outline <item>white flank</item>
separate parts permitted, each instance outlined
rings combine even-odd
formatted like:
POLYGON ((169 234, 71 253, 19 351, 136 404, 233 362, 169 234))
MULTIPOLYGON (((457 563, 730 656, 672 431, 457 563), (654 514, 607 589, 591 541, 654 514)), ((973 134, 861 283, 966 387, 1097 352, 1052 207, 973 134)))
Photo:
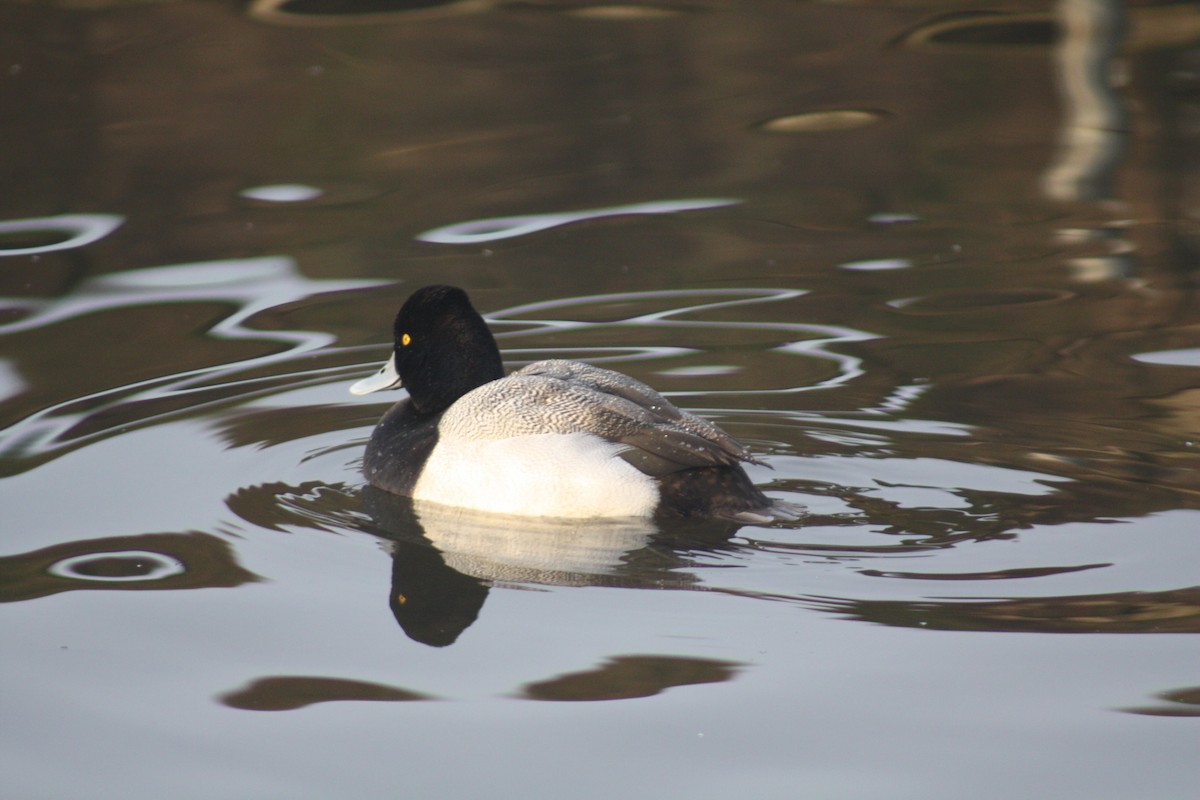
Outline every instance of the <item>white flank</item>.
POLYGON ((495 513, 570 518, 612 517, 644 517, 652 515, 659 499, 655 481, 616 456, 621 447, 588 433, 540 434, 490 440, 463 441, 444 438, 437 443, 414 488, 413 498, 495 513))

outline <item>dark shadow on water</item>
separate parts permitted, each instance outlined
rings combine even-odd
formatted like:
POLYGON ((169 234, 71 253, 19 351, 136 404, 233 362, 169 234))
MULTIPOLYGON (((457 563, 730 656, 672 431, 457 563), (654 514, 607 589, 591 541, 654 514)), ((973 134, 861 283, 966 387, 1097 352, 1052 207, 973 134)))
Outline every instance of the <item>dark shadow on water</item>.
POLYGON ((1126 713, 1144 716, 1187 718, 1200 718, 1200 687, 1186 687, 1157 693, 1158 700, 1166 702, 1153 706, 1144 706, 1118 709, 1126 713))
POLYGON ((233 549, 222 539, 207 533, 155 533, 71 541, 38 550, 0 558, 0 603, 30 600, 70 591, 85 590, 93 591, 166 590, 236 587, 262 579, 238 565, 233 549))
POLYGON ((1124 592, 1094 595, 997 599, 956 598, 932 601, 887 601, 840 599, 818 599, 812 605, 848 618, 891 626, 943 631, 969 631, 1054 633, 1200 633, 1200 586, 1188 588, 1155 592, 1124 592))
POLYGON ((905 47, 925 49, 944 47, 975 48, 1045 48, 1056 45, 1062 36, 1059 25, 1049 14, 1016 14, 1004 12, 985 11, 981 12, 953 12, 925 21, 897 39, 895 43, 905 47))
POLYGON ((375 683, 349 679, 312 676, 272 676, 257 679, 238 689, 219 696, 218 701, 232 708, 256 711, 289 711, 320 703, 346 701, 403 702, 433 699, 426 695, 400 688, 375 683))
POLYGON ((488 0, 252 0, 248 5, 246 13, 252 18, 273 24, 306 26, 352 24, 369 24, 375 22, 397 22, 412 18, 423 19, 450 14, 476 12, 488 9, 493 4, 488 0))
POLYGON ((341 484, 329 484, 317 481, 310 481, 297 485, 275 482, 245 487, 226 497, 225 502, 228 509, 242 520, 269 531, 284 532, 296 528, 333 532, 358 527, 362 519, 355 516, 359 503, 357 492, 341 484))
POLYGON ((726 682, 734 678, 743 664, 702 658, 631 655, 609 659, 595 669, 562 675, 549 679, 524 685, 519 696, 526 699, 544 701, 597 701, 630 699, 654 696, 670 688, 689 685, 726 682))

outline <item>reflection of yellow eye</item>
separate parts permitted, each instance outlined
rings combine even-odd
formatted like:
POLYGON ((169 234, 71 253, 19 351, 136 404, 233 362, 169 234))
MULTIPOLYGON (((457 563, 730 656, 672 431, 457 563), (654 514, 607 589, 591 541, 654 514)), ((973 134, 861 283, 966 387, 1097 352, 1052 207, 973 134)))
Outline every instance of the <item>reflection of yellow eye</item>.
POLYGON ((407 601, 407 597, 401 593, 396 594, 396 601, 398 605, 404 605, 407 601))
POLYGON ((401 338, 401 342, 402 346, 407 346, 411 343, 411 338, 409 334, 403 333, 401 338))

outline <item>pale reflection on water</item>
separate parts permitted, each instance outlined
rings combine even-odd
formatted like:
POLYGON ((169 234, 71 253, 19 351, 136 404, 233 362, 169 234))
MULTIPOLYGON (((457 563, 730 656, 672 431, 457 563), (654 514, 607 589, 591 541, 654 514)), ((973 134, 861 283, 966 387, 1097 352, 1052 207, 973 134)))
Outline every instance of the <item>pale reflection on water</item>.
MULTIPOLYGON (((49 300, 0 296, 0 312, 20 314, 15 321, 0 324, 0 336, 54 330, 55 326, 95 315, 142 307, 213 303, 232 305, 236 308, 203 332, 216 339, 267 343, 269 353, 234 362, 181 371, 137 383, 108 388, 83 396, 75 395, 43 407, 0 431, 0 456, 37 457, 65 446, 77 446, 107 431, 111 424, 79 434, 75 431, 85 423, 124 408, 139 408, 134 417, 121 416, 121 424, 140 423, 179 412, 179 403, 165 411, 144 412, 158 403, 185 398, 183 407, 193 412, 202 405, 235 397, 242 403, 265 387, 278 387, 279 377, 246 377, 247 373, 260 371, 333 345, 336 337, 321 331, 265 330, 246 323, 270 310, 326 292, 342 292, 382 285, 379 281, 359 280, 313 281, 298 273, 294 260, 281 256, 168 266, 113 273, 85 281, 65 296, 49 300)), ((76 342, 69 344, 72 359, 60 359, 55 366, 71 369, 88 354, 89 344, 76 342)), ((29 368, 41 372, 46 366, 43 355, 34 353, 29 368)), ((120 342, 92 342, 94 356, 120 342)), ((302 381, 294 373, 284 377, 291 387, 302 381)), ((21 381, 18 367, 10 384, 21 381)), ((15 364, 27 360, 22 352, 15 364)))
POLYGON ((123 216, 100 214, 65 214, 52 217, 0 221, 0 257, 9 257, 39 255, 84 247, 105 237, 122 224, 124 220, 123 216), (30 239, 46 238, 54 240, 41 244, 10 246, 6 239, 20 241, 22 237, 30 239))
POLYGON ((542 232, 556 227, 614 216, 644 214, 669 214, 735 205, 743 201, 735 199, 702 199, 668 200, 575 211, 535 214, 478 220, 453 224, 419 234, 416 238, 421 241, 441 244, 466 245, 510 239, 542 232))

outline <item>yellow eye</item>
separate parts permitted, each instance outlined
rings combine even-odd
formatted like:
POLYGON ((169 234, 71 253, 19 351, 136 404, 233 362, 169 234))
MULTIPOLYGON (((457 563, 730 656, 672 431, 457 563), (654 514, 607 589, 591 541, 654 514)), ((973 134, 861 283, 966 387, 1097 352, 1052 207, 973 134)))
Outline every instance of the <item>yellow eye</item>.
POLYGON ((402 346, 408 346, 411 342, 411 338, 409 334, 403 333, 401 338, 401 342, 402 346))

